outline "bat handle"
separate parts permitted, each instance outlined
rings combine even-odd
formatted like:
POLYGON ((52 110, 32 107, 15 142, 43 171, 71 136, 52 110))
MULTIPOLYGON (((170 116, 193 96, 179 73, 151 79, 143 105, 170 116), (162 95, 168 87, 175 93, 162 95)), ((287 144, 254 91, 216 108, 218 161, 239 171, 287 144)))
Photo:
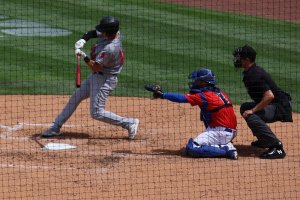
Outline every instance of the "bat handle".
POLYGON ((81 76, 80 61, 80 56, 77 56, 77 61, 76 76, 76 87, 79 88, 81 84, 81 76))

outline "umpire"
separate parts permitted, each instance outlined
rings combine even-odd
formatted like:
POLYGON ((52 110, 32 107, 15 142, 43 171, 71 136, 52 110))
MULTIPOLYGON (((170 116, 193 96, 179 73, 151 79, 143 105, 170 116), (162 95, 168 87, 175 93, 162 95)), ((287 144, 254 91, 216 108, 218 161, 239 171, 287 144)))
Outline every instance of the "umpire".
POLYGON ((265 159, 283 159, 286 155, 285 151, 284 151, 282 142, 279 140, 266 123, 270 123, 278 121, 285 122, 292 122, 292 112, 291 99, 290 95, 279 88, 268 73, 262 68, 255 63, 256 56, 256 52, 252 47, 245 45, 234 50, 233 54, 234 58, 234 66, 237 68, 243 68, 243 81, 249 95, 253 101, 244 103, 241 105, 240 112, 243 117, 246 121, 254 136, 256 136, 257 140, 251 143, 251 146, 262 148, 267 148, 267 150, 260 155, 260 158, 265 159))

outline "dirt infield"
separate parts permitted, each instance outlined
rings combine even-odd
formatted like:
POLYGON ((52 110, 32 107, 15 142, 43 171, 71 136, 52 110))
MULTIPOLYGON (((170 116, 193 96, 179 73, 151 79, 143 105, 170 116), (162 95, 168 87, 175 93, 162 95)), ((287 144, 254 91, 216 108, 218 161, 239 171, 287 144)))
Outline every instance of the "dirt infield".
POLYGON ((164 2, 170 2, 185 5, 196 7, 206 8, 216 10, 243 14, 255 16, 259 16, 271 19, 279 19, 294 22, 300 22, 300 2, 297 0, 263 0, 265 1, 257 0, 221 0, 223 1, 217 0, 161 0, 164 2))
MULTIPOLYGON (((161 100, 154 100, 139 98, 110 97, 107 109, 125 116, 138 117, 141 121, 138 137, 133 141, 127 141, 127 131, 91 119, 89 115, 89 101, 84 101, 64 127, 62 136, 49 139, 43 139, 38 137, 41 132, 47 128, 49 124, 62 108, 69 97, 59 96, 8 96, 0 96, 0 109, 6 111, 0 114, 1 148, 0 154, 1 164, 0 199, 78 199, 217 199, 299 199, 300 169, 299 165, 300 161, 300 137, 297 131, 299 127, 299 116, 295 114, 293 124, 274 123, 272 126, 285 145, 287 153, 286 160, 262 160, 257 157, 261 151, 248 145, 254 139, 244 122, 238 114, 238 136, 234 141, 240 156, 239 161, 233 161, 225 158, 205 159, 194 159, 185 157, 183 148, 189 138, 195 136, 204 129, 199 119, 199 112, 197 108, 193 108, 186 104, 176 104, 161 100), (65 143, 77 146, 77 149, 55 151, 44 150, 43 146, 51 142, 65 143)), ((236 114, 239 108, 235 107, 236 114)))

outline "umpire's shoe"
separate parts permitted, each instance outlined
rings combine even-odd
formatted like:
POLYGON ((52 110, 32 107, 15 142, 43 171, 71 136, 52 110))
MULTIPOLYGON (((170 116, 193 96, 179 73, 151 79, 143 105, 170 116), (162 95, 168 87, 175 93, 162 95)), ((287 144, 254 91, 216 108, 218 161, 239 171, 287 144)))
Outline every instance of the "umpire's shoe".
POLYGON ((274 146, 269 148, 267 151, 263 152, 260 156, 261 159, 283 159, 286 155, 285 150, 284 152, 282 144, 280 141, 278 144, 274 146))

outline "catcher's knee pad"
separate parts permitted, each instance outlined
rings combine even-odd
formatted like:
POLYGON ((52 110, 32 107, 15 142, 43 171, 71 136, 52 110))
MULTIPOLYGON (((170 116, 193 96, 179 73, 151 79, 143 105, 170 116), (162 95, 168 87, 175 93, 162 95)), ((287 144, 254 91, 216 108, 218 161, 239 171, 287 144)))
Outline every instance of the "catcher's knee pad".
POLYGON ((208 145, 202 145, 198 146, 193 144, 193 140, 191 138, 186 146, 186 151, 189 156, 194 157, 223 157, 227 156, 227 154, 228 148, 224 147, 221 148, 219 147, 208 145))

